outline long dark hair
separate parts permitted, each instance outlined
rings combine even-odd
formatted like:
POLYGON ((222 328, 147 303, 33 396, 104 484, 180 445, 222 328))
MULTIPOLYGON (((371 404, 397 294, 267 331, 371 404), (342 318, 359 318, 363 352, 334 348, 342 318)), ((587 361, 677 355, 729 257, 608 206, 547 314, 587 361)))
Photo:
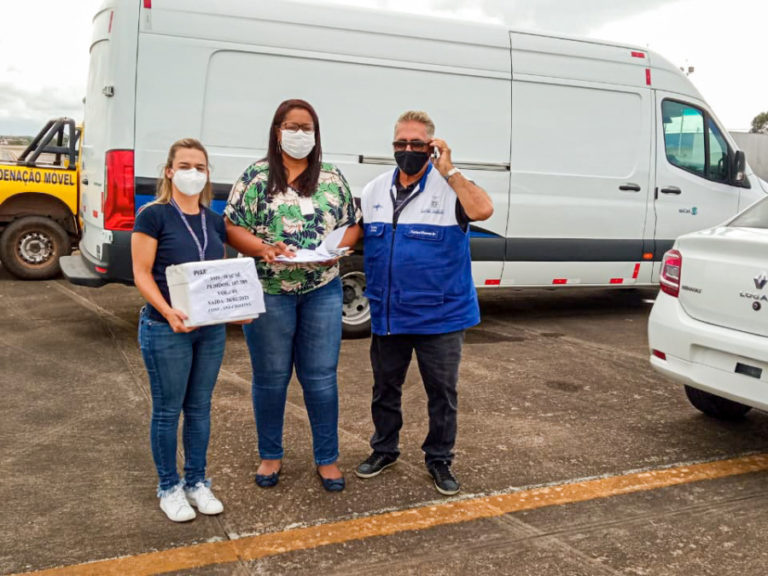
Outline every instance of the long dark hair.
POLYGON ((267 194, 275 194, 286 191, 288 186, 281 150, 277 138, 277 133, 286 116, 292 109, 301 108, 305 110, 311 115, 315 129, 315 146, 309 156, 307 169, 298 177, 293 186, 301 196, 312 196, 316 190, 319 177, 321 171, 322 153, 319 121, 316 111, 308 102, 300 99, 290 99, 281 103, 276 110, 270 130, 267 159, 269 166, 267 194))

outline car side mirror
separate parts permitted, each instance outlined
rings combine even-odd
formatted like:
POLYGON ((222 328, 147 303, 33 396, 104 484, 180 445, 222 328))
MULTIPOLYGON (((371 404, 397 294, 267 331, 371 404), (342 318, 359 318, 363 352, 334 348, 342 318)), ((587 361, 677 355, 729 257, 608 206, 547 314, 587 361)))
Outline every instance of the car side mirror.
POLYGON ((744 152, 739 150, 735 152, 732 162, 732 169, 731 171, 733 184, 738 185, 743 185, 746 179, 746 157, 744 152))

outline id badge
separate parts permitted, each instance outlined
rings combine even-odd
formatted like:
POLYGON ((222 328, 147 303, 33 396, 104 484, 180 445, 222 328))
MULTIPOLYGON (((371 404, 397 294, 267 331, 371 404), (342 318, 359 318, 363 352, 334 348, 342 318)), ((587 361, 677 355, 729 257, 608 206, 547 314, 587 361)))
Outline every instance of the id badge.
POLYGON ((299 197, 299 204, 301 211, 304 216, 312 216, 315 212, 315 208, 311 197, 299 197))

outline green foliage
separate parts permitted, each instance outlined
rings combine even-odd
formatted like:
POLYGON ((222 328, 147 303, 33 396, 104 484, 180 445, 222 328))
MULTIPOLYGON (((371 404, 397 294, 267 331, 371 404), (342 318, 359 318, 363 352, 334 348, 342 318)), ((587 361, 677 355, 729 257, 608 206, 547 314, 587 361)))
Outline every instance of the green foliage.
POLYGON ((752 120, 752 124, 750 132, 753 133, 768 134, 768 111, 759 114, 752 120))

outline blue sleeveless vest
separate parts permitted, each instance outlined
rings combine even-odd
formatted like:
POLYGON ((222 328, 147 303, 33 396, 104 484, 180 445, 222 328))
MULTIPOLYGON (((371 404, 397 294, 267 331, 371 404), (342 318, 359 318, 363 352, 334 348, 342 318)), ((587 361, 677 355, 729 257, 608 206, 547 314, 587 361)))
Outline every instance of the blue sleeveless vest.
POLYGON ((396 193, 394 183, 399 174, 397 169, 389 171, 370 182, 363 191, 361 199, 364 224, 364 263, 366 279, 366 295, 370 303, 373 333, 378 335, 399 334, 441 334, 465 329, 480 323, 477 295, 471 273, 469 233, 462 230, 456 219, 456 194, 437 170, 430 167, 401 212, 395 227, 393 206, 396 193))

